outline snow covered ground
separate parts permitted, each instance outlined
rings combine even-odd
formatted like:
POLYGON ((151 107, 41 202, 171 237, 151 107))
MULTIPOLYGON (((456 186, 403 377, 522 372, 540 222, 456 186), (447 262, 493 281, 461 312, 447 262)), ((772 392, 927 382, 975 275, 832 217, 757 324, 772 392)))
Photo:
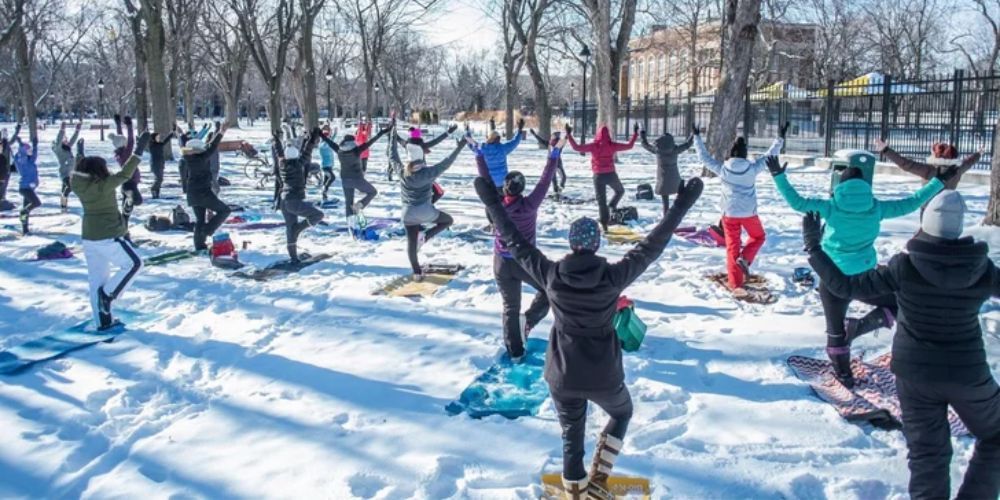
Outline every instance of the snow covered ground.
MULTIPOLYGON (((403 238, 362 243, 335 229, 343 225, 343 209, 326 210, 329 225, 304 232, 300 248, 335 256, 300 274, 264 283, 228 278, 227 273, 197 259, 145 269, 119 306, 156 315, 136 325, 134 333, 0 380, 0 497, 64 497, 227 498, 227 497, 345 498, 538 498, 540 472, 558 472, 561 464, 560 430, 550 401, 534 419, 449 417, 443 407, 498 356, 502 345, 499 329, 501 300, 492 278, 490 245, 448 237, 432 240, 423 250, 422 260, 464 264, 468 269, 434 297, 418 302, 374 296, 370 292, 399 274, 409 273, 403 238)), ((783 363, 792 354, 822 357, 824 339, 819 296, 790 282, 791 269, 807 262, 801 250, 800 220, 778 196, 767 174, 760 176, 760 210, 769 238, 755 267, 765 274, 781 299, 769 307, 736 303, 702 277, 723 267, 723 250, 697 247, 675 238, 662 257, 627 292, 650 329, 642 350, 625 356, 626 379, 637 405, 618 472, 650 477, 656 498, 906 498, 907 468, 902 434, 851 425, 815 397, 783 363)), ((48 143, 55 129, 43 132, 40 194, 44 205, 31 221, 36 235, 0 243, 0 348, 7 348, 90 317, 83 252, 79 258, 45 263, 25 262, 36 248, 54 239, 79 246, 80 208, 75 199, 67 216, 57 214, 59 181, 48 143)), ((466 152, 443 179, 446 196, 438 206, 456 216, 456 232, 483 227, 483 210, 472 190, 473 156, 466 152)), ((166 194, 175 199, 149 201, 135 210, 133 237, 163 243, 138 249, 144 256, 189 246, 189 235, 150 234, 139 224, 151 214, 165 214, 180 202, 175 164, 169 164, 166 194)), ((255 190, 236 154, 223 155, 223 174, 235 183, 221 197, 271 221, 280 218, 267 207, 268 192, 255 190)), ((539 243, 551 257, 564 253, 569 221, 597 208, 546 203, 540 212, 539 243)), ((285 257, 283 230, 229 230, 243 260, 259 266, 285 257)), ((654 156, 639 150, 624 155, 619 170, 628 191, 626 202, 639 207, 641 222, 648 228, 658 218, 659 202, 630 202, 636 184, 653 178, 654 156)), ((398 188, 383 177, 384 147, 376 147, 368 174, 380 191, 368 216, 399 216, 398 188)), ((917 227, 917 215, 886 222, 876 248, 883 260, 901 249, 917 227)), ((593 196, 587 160, 576 154, 566 154, 570 195, 593 196)), ((704 196, 685 222, 704 226, 718 218, 718 180, 707 180, 704 196)), ((920 186, 915 178, 879 177, 876 192, 881 198, 899 198, 920 186)), ((544 164, 544 153, 522 144, 510 164, 535 179, 544 164)), ((819 170, 792 173, 792 182, 806 194, 824 194, 829 179, 819 170)), ((994 372, 1000 371, 996 302, 987 306, 984 322, 994 372)), ((967 224, 976 224, 987 206, 988 190, 984 186, 964 190, 971 212, 967 224)), ((886 350, 892 336, 885 332, 855 345, 871 357, 886 350)), ((971 454, 970 438, 956 441, 955 482, 971 454)), ((98 141, 96 131, 84 131, 89 152, 110 155, 110 143, 98 141)), ((605 416, 593 409, 588 422, 588 451, 605 416)), ((227 138, 266 138, 266 130, 232 131, 227 138)), ((693 157, 684 157, 686 176, 699 171, 693 157)), ((601 252, 614 259, 626 248, 606 247, 601 252)), ((448 149, 444 144, 431 157, 440 159, 448 149)), ((995 232, 977 230, 984 237, 996 240, 995 232)), ((534 334, 546 335, 549 319, 534 334)), ((16 225, 16 218, 0 219, 0 224, 16 225)), ((15 183, 8 196, 19 202, 15 183)), ((142 165, 148 195, 148 165, 142 165)))

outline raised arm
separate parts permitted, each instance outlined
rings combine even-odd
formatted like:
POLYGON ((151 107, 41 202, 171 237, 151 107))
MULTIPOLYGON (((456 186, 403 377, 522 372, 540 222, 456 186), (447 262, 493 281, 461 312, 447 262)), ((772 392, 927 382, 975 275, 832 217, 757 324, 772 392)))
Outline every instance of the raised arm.
POLYGON ((81 128, 81 126, 79 123, 75 126, 73 134, 70 139, 69 142, 70 147, 73 147, 74 144, 76 144, 79 137, 80 132, 81 128))
POLYGON ((755 173, 759 173, 767 168, 766 163, 768 157, 779 155, 784 145, 784 139, 780 137, 775 139, 770 147, 765 154, 756 158, 753 163, 752 167, 755 173))
POLYGON ((704 166, 706 168, 715 174, 720 175, 723 168, 723 163, 712 157, 699 134, 695 134, 694 139, 694 144, 700 160, 704 166))
MULTIPOLYGON (((912 195, 906 198, 888 201, 879 201, 881 211, 882 219, 889 219, 904 216, 915 211, 931 199, 944 188, 943 181, 939 178, 933 178, 928 183, 918 190, 912 195)), ((957 174, 957 169, 950 170, 957 174)))
POLYGON ((140 137, 134 154, 131 154, 129 158, 118 172, 110 176, 111 182, 115 187, 122 185, 130 179, 141 161, 141 156, 149 142, 150 138, 149 132, 144 132, 140 137))
POLYGON ((683 153, 683 152, 688 150, 692 147, 694 138, 693 136, 689 136, 685 142, 675 146, 674 152, 677 154, 683 153))
POLYGON ((372 137, 366 142, 358 146, 357 152, 362 152, 368 149, 373 145, 383 136, 391 130, 391 127, 385 128, 379 131, 379 133, 372 137))
POLYGON ((553 263, 523 236, 512 221, 503 206, 496 188, 489 175, 482 177, 477 177, 474 182, 476 191, 479 197, 483 201, 497 231, 508 250, 524 271, 543 287, 547 287, 549 272, 553 263))
POLYGON ((215 153, 223 139, 226 129, 221 129, 216 133, 214 134, 204 154, 211 155, 215 154, 215 153))
POLYGON ((821 217, 826 218, 830 215, 831 203, 828 199, 808 198, 802 197, 794 188, 788 179, 785 170, 787 166, 781 164, 777 156, 769 156, 766 160, 766 164, 768 168, 774 176, 775 185, 778 191, 793 210, 804 213, 809 212, 817 212, 821 217))
POLYGON ((522 129, 518 129, 515 133, 513 138, 504 143, 502 148, 505 155, 508 155, 516 149, 520 143, 523 135, 522 129))
POLYGON ((437 137, 430 141, 424 144, 428 150, 429 149, 434 147, 440 143, 449 136, 457 129, 457 125, 451 125, 447 130, 447 131, 441 134, 437 137))
POLYGON ((536 209, 541 205, 545 198, 552 183, 553 176, 560 161, 561 151, 561 147, 554 147, 549 153, 548 159, 546 165, 538 182, 532 191, 526 198, 527 203, 536 209))
POLYGON ((923 179, 928 180, 934 177, 937 172, 937 168, 931 165, 925 163, 912 160, 904 157, 890 147, 885 146, 881 151, 885 158, 897 165, 903 171, 917 176, 923 179))
POLYGON ((481 177, 487 178, 492 179, 489 173, 485 158, 481 150, 475 148, 470 144, 469 146, 475 154, 476 163, 478 175, 481 177))
POLYGON ((65 137, 65 123, 63 123, 58 130, 57 135, 52 144, 56 147, 60 147, 65 137))
POLYGON ((457 141, 455 149, 444 159, 431 168, 435 178, 442 174, 451 167, 465 146, 464 141, 457 141))
POLYGON ((901 259, 906 258, 903 254, 899 254, 892 258, 887 267, 878 267, 863 273, 851 276, 846 276, 822 249, 821 242, 823 231, 821 220, 817 214, 811 213, 803 216, 802 231, 805 249, 809 254, 809 263, 819 276, 823 283, 834 295, 848 299, 864 299, 880 297, 893 293, 898 290, 898 283, 894 277, 893 270, 898 268, 901 259))
POLYGON ((537 134, 537 132, 533 129, 529 129, 529 131, 539 144, 539 145, 548 147, 548 139, 544 138, 537 134))
MULTIPOLYGON (((314 149, 318 143, 321 136, 322 138, 322 130, 317 127, 311 131, 308 141, 303 145, 303 150, 301 153, 300 157, 308 161, 312 154, 314 149)), ((308 174, 308 168, 304 169, 308 174)))
POLYGON ((678 192, 675 203, 670 208, 667 214, 648 235, 631 250, 618 262, 609 266, 608 272, 613 284, 620 289, 624 289, 642 274, 661 254, 686 214, 700 196, 703 190, 703 184, 700 178, 695 177, 686 183, 682 183, 678 192))
POLYGON ((593 143, 578 144, 575 140, 572 135, 572 129, 567 126, 566 131, 567 140, 571 148, 575 151, 582 153, 592 153, 594 145, 593 143))
POLYGON ((642 131, 641 136, 641 144, 644 149, 653 154, 657 154, 658 152, 657 148, 648 142, 648 138, 646 133, 642 131))
POLYGON ((966 158, 960 165, 958 175, 961 175, 965 173, 977 164, 979 163, 981 156, 981 152, 976 152, 966 158))
POLYGON ((339 153, 340 149, 338 144, 332 139, 321 135, 320 139, 329 147, 335 152, 339 153))
POLYGON ((638 124, 636 124, 635 129, 628 142, 624 143, 612 142, 612 148, 614 152, 622 152, 630 150, 633 148, 639 135, 638 128, 638 124))
POLYGON ((124 117, 124 122, 126 126, 127 134, 127 142, 125 152, 125 156, 131 156, 135 150, 135 137, 132 119, 129 115, 124 117))

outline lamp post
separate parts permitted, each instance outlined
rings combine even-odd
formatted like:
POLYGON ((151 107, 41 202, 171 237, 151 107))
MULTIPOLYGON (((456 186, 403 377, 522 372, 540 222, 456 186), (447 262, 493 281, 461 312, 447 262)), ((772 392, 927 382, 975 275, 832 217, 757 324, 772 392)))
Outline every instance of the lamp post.
POLYGON ((103 141, 105 140, 104 128, 103 97, 103 93, 104 83, 102 78, 99 78, 97 85, 99 92, 99 102, 98 111, 100 122, 99 121, 100 133, 100 140, 103 141))
POLYGON ((575 126, 575 82, 571 82, 570 86, 571 88, 571 94, 569 110, 570 110, 570 118, 572 122, 573 126, 575 126))
POLYGON ((583 59, 582 63, 583 67, 582 91, 582 106, 583 112, 581 130, 581 143, 585 142, 586 135, 587 115, 587 99, 586 95, 587 89, 587 67, 590 62, 591 53, 587 45, 583 45, 582 49, 579 55, 583 59))
MULTIPOLYGON (((379 113, 379 96, 380 86, 378 82, 375 82, 374 87, 374 100, 375 98, 374 106, 373 115, 377 116, 379 113)), ((369 117, 371 119, 375 117, 369 117)))
POLYGON ((333 112, 331 96, 331 84, 333 77, 333 72, 329 67, 325 74, 325 78, 327 83, 326 91, 327 97, 328 121, 333 120, 333 112))

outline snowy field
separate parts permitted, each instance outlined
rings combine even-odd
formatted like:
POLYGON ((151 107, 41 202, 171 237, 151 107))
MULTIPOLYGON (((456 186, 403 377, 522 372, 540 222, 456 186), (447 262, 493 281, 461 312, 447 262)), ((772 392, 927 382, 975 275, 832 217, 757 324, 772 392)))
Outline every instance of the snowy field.
MULTIPOLYGON (((0 498, 70 498, 538 498, 540 473, 561 471, 561 433, 550 401, 536 417, 521 419, 449 417, 443 408, 501 353, 500 297, 492 277, 492 245, 444 236, 425 245, 421 261, 462 264, 468 269, 433 297, 419 302, 373 296, 371 292, 398 275, 409 273, 404 238, 359 243, 342 232, 343 208, 325 211, 331 226, 308 229, 298 244, 303 251, 332 253, 335 257, 286 278, 263 283, 234 279, 201 258, 144 270, 118 307, 152 314, 120 338, 0 380, 0 498)), ((723 250, 702 248, 675 238, 660 259, 627 292, 650 329, 642 350, 625 356, 626 379, 637 406, 617 472, 650 478, 656 498, 737 498, 868 499, 906 497, 906 451, 902 434, 848 424, 793 376, 783 361, 791 354, 825 357, 822 314, 818 295, 791 283, 792 268, 807 265, 800 237, 801 218, 786 206, 766 173, 760 177, 760 213, 769 237, 755 268, 767 277, 781 299, 770 307, 737 303, 702 277, 724 268, 723 250)), ((7 348, 90 317, 84 258, 41 263, 24 261, 53 238, 79 247, 81 208, 74 198, 69 215, 57 215, 60 182, 49 144, 56 130, 41 134, 41 207, 32 219, 33 236, 0 242, 0 348, 7 348)), ((455 233, 485 226, 483 210, 470 185, 476 164, 467 151, 441 181, 447 193, 438 206, 456 217, 455 233)), ((138 248, 143 256, 190 246, 189 234, 149 234, 140 223, 182 202, 174 163, 169 163, 164 200, 148 201, 134 211, 132 237, 163 243, 138 248)), ((259 191, 243 173, 244 160, 230 152, 223 156, 223 175, 234 182, 220 197, 272 221, 281 218, 268 207, 269 191, 259 191)), ((539 243, 550 257, 563 255, 568 224, 580 215, 596 216, 596 207, 547 203, 540 212, 539 243)), ((621 157, 620 174, 628 190, 624 204, 635 204, 647 230, 659 216, 659 202, 631 200, 636 184, 652 181, 655 157, 638 149, 621 157)), ((240 231, 226 226, 246 263, 260 265, 286 258, 283 229, 240 231)), ((399 217, 399 187, 384 180, 384 142, 375 148, 368 174, 380 192, 366 215, 399 217)), ((902 248, 919 224, 913 215, 885 223, 876 247, 883 261, 902 248)), ((702 227, 718 218, 719 181, 707 180, 705 193, 684 224, 702 227)), ((592 198, 588 159, 567 153, 568 194, 592 198)), ((511 158, 511 166, 536 179, 544 164, 544 154, 527 141, 511 158)), ((994 374, 1000 371, 999 309, 994 301, 983 316, 994 374)), ((901 197, 920 187, 916 178, 882 176, 875 181, 878 197, 901 197)), ((825 171, 794 172, 790 179, 804 194, 825 195, 829 180, 825 171)), ((970 227, 980 221, 988 199, 987 187, 965 188, 970 227)), ((870 358, 889 349, 890 333, 861 340, 854 349, 870 358)), ((952 477, 956 483, 971 454, 972 439, 958 439, 952 477)), ((84 131, 88 152, 110 156, 110 142, 99 143, 96 131, 84 131)), ((605 417, 593 408, 588 421, 588 452, 605 417)), ((262 128, 227 135, 261 143, 268 133, 262 128)), ((17 214, 6 212, 2 234, 11 235, 17 214)), ((684 175, 701 171, 693 156, 685 156, 684 175)), ((626 248, 605 246, 601 253, 617 259, 626 248)), ((19 204, 16 173, 8 197, 19 204)), ((144 196, 153 177, 143 163, 144 196)), ((445 142, 430 157, 442 158, 450 146, 445 142)), ((533 334, 547 336, 550 317, 533 334)))

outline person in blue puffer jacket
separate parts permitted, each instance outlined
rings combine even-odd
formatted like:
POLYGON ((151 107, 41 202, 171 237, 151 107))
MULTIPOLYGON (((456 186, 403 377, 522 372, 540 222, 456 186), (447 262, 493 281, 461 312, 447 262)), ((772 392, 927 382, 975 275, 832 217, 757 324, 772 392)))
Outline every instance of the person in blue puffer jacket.
POLYGON ((14 164, 20 176, 19 191, 23 199, 22 208, 19 215, 23 234, 29 234, 29 214, 34 209, 42 205, 35 191, 39 184, 39 180, 37 168, 37 160, 38 156, 37 147, 38 142, 37 136, 32 138, 30 144, 24 144, 18 136, 13 139, 19 146, 14 157, 14 164))
POLYGON ((486 162, 491 177, 495 186, 503 186, 504 180, 508 173, 507 156, 517 148, 523 135, 523 130, 525 123, 523 119, 519 119, 517 123, 517 131, 514 137, 506 142, 502 142, 499 134, 496 130, 491 128, 486 142, 480 145, 480 150, 486 162))
MULTIPOLYGON (((324 141, 320 141, 319 148, 323 178, 322 202, 328 202, 328 191, 333 182, 337 179, 334 171, 336 152, 324 141)), ((337 131, 331 128, 330 124, 325 124, 322 128, 322 136, 331 140, 335 137, 337 131)))

